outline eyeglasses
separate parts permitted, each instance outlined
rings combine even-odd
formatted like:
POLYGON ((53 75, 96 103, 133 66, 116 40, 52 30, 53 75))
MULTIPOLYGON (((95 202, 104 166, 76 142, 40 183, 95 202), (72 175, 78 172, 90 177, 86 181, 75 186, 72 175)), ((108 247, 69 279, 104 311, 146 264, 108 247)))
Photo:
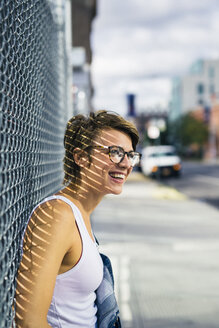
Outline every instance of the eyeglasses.
POLYGON ((125 152, 123 148, 118 146, 95 146, 92 148, 103 149, 107 149, 108 151, 109 157, 112 162, 116 164, 118 164, 122 162, 124 160, 125 156, 126 154, 127 156, 129 161, 132 167, 133 167, 139 164, 141 158, 141 154, 138 152, 133 151, 127 152, 125 152))

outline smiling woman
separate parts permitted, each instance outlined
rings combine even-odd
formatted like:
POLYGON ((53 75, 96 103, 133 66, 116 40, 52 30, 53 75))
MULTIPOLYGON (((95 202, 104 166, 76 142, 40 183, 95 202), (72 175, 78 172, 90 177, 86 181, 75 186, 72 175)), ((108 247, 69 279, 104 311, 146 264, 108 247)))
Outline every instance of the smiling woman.
MULTIPOLYGON (((96 297, 96 290, 104 291, 103 284, 103 273, 105 276, 105 261, 103 271, 103 262, 97 248, 90 221, 90 215, 105 195, 110 193, 117 194, 121 193, 122 187, 133 167, 140 162, 140 154, 135 151, 138 140, 138 133, 134 125, 115 113, 100 111, 86 116, 78 115, 70 119, 67 125, 64 142, 65 147, 64 168, 64 188, 55 194, 46 198, 33 210, 25 231, 22 246, 23 256, 17 276, 16 307, 16 327, 33 327, 91 328, 102 327, 101 318, 104 318, 104 327, 111 327, 114 319, 110 311, 114 311, 116 307, 112 307, 112 300, 103 307, 96 297), (110 312, 110 317, 106 316, 104 311, 110 312), (105 320, 109 320, 107 325, 105 320)), ((114 327, 121 326, 116 314, 114 327)), ((107 276, 113 282, 111 275, 107 276)))

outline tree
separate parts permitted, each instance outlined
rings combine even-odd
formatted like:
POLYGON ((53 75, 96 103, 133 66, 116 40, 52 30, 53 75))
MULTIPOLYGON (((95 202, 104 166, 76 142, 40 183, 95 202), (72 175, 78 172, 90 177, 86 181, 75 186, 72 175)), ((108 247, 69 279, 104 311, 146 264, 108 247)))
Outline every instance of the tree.
POLYGON ((208 140, 208 126, 202 121, 195 118, 192 114, 192 112, 189 112, 173 122, 169 126, 169 134, 174 143, 179 144, 181 149, 181 153, 184 155, 188 154, 189 152, 198 157, 202 157, 203 148, 208 140))

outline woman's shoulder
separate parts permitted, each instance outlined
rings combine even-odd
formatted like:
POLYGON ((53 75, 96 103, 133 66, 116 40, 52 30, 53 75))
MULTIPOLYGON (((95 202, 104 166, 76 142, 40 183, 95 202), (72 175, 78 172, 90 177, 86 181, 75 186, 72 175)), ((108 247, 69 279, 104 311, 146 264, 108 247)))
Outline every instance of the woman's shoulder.
POLYGON ((61 224, 63 229, 65 225, 66 227, 67 228, 73 225, 75 221, 74 214, 72 210, 70 205, 66 202, 56 197, 48 197, 37 206, 34 210, 31 217, 38 221, 39 221, 48 225, 56 226, 61 224))
POLYGON ((75 236, 75 232, 77 232, 77 226, 74 215, 69 205, 63 201, 59 199, 51 199, 49 198, 44 201, 40 203, 33 211, 26 228, 24 233, 23 242, 22 240, 24 252, 27 247, 29 250, 32 245, 43 248, 47 249, 51 245, 56 245, 65 252, 69 250, 75 242, 73 237, 75 236))

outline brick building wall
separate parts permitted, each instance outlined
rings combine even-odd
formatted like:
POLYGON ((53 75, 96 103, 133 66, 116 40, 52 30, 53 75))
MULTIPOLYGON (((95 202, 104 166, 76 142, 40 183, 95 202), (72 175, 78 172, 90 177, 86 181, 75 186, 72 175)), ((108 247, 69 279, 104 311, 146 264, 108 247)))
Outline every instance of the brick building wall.
MULTIPOLYGON (((209 128, 209 140, 205 150, 205 156, 206 158, 210 158, 219 157, 219 104, 214 104, 212 108, 210 109, 209 122, 207 123, 209 128)), ((203 121, 205 121, 205 109, 200 107, 193 111, 192 114, 196 119, 203 121)))

